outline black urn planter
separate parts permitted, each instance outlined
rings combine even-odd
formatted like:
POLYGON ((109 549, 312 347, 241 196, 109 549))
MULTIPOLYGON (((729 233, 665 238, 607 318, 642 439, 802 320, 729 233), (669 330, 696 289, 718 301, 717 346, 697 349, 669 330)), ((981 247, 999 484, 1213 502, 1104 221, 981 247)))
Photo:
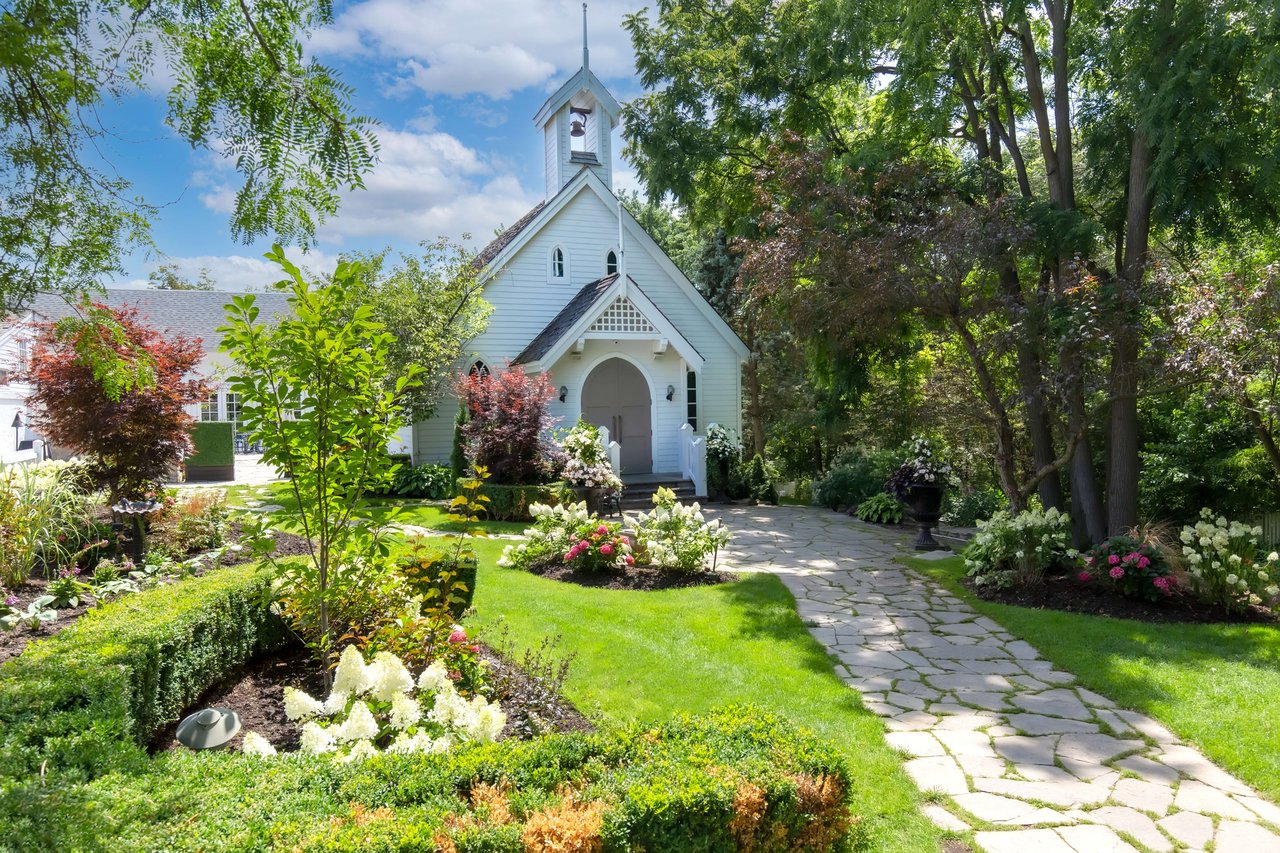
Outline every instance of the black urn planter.
POLYGON ((931 530, 940 519, 944 487, 940 484, 914 483, 909 488, 906 498, 906 503, 914 520, 918 523, 919 531, 913 545, 914 549, 922 551, 942 550, 946 548, 934 539, 931 530))

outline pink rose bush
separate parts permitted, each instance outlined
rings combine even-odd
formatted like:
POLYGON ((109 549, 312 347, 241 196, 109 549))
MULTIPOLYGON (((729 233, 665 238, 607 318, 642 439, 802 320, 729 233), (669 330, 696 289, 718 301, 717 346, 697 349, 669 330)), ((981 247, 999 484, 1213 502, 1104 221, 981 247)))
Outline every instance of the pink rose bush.
POLYGON ((1083 558, 1084 568, 1078 578, 1084 583, 1097 576, 1125 597, 1158 602, 1177 592, 1177 582, 1163 556, 1154 546, 1130 536, 1117 536, 1106 540, 1083 558))

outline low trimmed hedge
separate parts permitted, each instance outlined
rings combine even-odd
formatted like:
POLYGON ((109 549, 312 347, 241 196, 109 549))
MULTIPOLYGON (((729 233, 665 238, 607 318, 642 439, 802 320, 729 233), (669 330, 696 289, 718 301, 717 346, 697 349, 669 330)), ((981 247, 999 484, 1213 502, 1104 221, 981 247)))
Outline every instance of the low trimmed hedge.
POLYGON ((227 421, 204 421, 193 423, 190 430, 194 447, 193 453, 186 460, 186 465, 196 467, 234 465, 234 423, 227 421))
MULTIPOLYGON (((530 521, 532 517, 529 512, 529 507, 535 503, 554 505, 559 504, 571 491, 562 483, 542 485, 502 485, 486 483, 481 487, 480 494, 489 498, 486 520, 505 521, 530 521)), ((455 494, 461 493, 468 478, 460 478, 455 483, 455 494)))
POLYGON ((780 718, 752 708, 729 708, 704 716, 598 735, 571 734, 462 747, 444 755, 382 756, 352 764, 298 755, 260 758, 231 753, 167 753, 142 774, 116 773, 80 787, 73 796, 49 797, 41 820, 13 823, 9 843, 29 849, 240 850, 271 848, 316 851, 465 851, 662 850, 699 851, 843 849, 858 830, 847 806, 848 772, 838 752, 780 718))
POLYGON ((143 745, 211 685, 260 652, 283 644, 287 637, 283 623, 264 606, 271 575, 253 564, 223 569, 128 596, 91 612, 54 636, 32 644, 22 655, 0 666, 0 779, 41 773, 48 779, 87 779, 118 767, 136 766, 147 757, 143 745))

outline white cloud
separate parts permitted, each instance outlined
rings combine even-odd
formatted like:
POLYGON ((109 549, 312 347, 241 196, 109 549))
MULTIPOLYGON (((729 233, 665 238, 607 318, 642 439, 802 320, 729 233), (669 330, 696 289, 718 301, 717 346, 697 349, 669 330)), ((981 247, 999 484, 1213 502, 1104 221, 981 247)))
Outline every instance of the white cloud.
MULTIPOLYGON (((549 85, 560 72, 576 69, 581 63, 581 4, 575 0, 490 0, 481 7, 472 0, 366 0, 354 3, 340 13, 333 26, 314 33, 308 49, 322 55, 375 58, 400 62, 403 73, 396 87, 401 91, 416 87, 430 94, 463 95, 477 93, 500 99, 522 89, 549 85)), ((646 5, 635 0, 609 0, 593 3, 589 11, 591 66, 600 77, 612 78, 632 75, 634 62, 629 37, 621 26, 623 15, 646 5)))
MULTIPOLYGON (((278 265, 263 258, 240 255, 201 255, 188 257, 166 256, 148 263, 145 268, 148 273, 162 264, 174 264, 180 275, 191 280, 197 280, 206 269, 218 289, 236 292, 247 291, 262 291, 284 276, 278 265)), ((337 256, 321 250, 304 251, 291 247, 286 249, 286 256, 297 265, 313 272, 331 272, 337 265, 337 256)), ((123 283, 127 287, 148 287, 148 279, 140 278, 123 283)))

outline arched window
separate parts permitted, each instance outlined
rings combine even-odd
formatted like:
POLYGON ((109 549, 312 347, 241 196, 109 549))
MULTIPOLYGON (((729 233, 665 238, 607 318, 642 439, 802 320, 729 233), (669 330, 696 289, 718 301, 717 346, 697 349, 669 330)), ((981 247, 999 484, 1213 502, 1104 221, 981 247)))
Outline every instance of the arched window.
POLYGON ((550 274, 552 279, 561 279, 565 278, 566 270, 565 254, 561 248, 557 246, 552 250, 550 262, 550 274))
POLYGON ((609 250, 606 256, 606 275, 611 275, 619 272, 619 262, 617 253, 613 250, 609 250))
POLYGON ((477 360, 470 368, 468 372, 470 376, 482 378, 488 378, 490 375, 490 370, 483 360, 477 360))

